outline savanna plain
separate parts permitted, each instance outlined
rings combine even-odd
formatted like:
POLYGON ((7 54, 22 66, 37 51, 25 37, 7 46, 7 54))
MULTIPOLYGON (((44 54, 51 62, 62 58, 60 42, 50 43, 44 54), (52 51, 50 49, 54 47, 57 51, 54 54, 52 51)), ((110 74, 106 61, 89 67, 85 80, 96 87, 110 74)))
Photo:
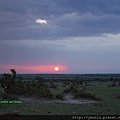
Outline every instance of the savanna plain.
POLYGON ((0 106, 0 110, 1 114, 6 113, 12 111, 16 111, 21 115, 119 115, 120 113, 120 74, 16 74, 16 71, 13 69, 11 69, 11 74, 5 73, 0 75, 0 102, 1 100, 0 106), (1 102, 6 100, 8 101, 12 100, 21 101, 21 103, 16 103, 18 104, 12 103, 3 103, 1 102))

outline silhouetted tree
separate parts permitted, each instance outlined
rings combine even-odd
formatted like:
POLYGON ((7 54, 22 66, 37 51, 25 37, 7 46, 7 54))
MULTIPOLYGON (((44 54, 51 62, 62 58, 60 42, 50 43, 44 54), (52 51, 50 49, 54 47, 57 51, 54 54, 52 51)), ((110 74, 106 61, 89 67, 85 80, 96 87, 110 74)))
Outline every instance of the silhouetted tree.
POLYGON ((16 78, 16 70, 14 69, 10 69, 10 70, 12 73, 14 81, 16 78))
POLYGON ((17 77, 16 74, 16 70, 14 69, 10 69, 11 73, 12 72, 11 85, 15 86, 14 85, 15 81, 17 77))

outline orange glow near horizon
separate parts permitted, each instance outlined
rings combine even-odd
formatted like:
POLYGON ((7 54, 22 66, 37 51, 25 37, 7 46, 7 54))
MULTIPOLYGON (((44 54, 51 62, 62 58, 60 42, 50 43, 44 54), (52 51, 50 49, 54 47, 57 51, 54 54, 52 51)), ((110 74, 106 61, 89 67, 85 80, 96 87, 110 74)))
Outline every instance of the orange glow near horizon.
POLYGON ((52 65, 37 65, 33 66, 19 65, 0 65, 0 73, 4 73, 9 72, 10 69, 12 68, 16 69, 17 73, 55 73, 55 71, 59 71, 63 72, 67 70, 67 67, 64 65, 56 65, 58 66, 52 65))

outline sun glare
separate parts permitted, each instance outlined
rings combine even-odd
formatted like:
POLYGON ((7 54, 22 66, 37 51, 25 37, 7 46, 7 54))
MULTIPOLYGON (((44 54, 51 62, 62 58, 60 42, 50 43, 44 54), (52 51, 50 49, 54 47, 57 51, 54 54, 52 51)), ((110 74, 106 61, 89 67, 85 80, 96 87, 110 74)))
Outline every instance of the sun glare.
POLYGON ((59 67, 55 66, 57 67, 54 67, 55 72, 56 71, 59 71, 59 67))

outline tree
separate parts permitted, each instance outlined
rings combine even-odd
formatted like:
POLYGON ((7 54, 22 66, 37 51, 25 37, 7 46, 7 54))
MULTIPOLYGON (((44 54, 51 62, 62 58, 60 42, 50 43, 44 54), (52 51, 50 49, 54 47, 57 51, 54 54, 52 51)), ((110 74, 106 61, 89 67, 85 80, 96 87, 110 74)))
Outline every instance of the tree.
POLYGON ((21 95, 25 94, 25 86, 23 81, 21 80, 17 80, 16 79, 15 84, 11 89, 13 89, 13 93, 18 94, 16 95, 21 95))
POLYGON ((5 90, 5 92, 10 92, 8 91, 11 86, 14 86, 16 78, 16 73, 15 69, 10 69, 10 70, 12 73, 12 75, 7 73, 4 73, 2 76, 1 85, 5 90))
POLYGON ((11 84, 15 85, 14 84, 16 79, 16 70, 14 69, 10 69, 10 70, 12 73, 11 84))

